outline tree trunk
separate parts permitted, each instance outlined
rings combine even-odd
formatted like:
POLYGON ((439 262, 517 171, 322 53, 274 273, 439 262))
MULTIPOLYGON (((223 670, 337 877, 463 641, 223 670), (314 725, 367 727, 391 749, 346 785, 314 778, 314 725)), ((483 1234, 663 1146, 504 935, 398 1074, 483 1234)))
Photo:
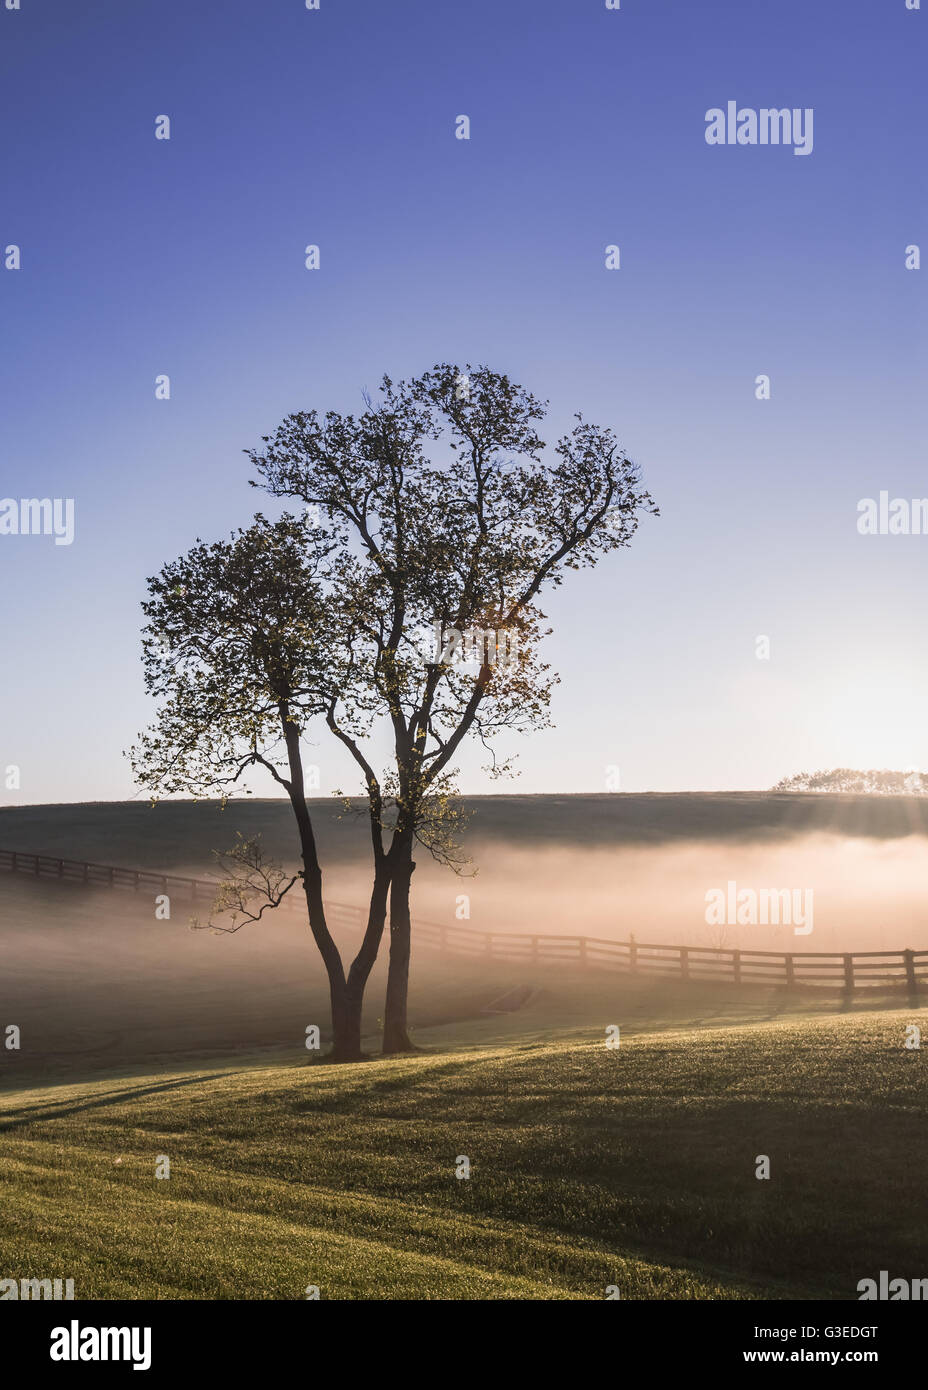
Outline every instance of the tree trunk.
POLYGON ((348 1062, 361 1060, 361 1009, 363 997, 363 986, 359 994, 349 992, 344 974, 340 955, 329 933, 325 920, 321 894, 321 879, 314 874, 303 873, 311 930, 324 961, 329 983, 333 1045, 332 1051, 325 1060, 335 1062, 348 1062))
POLYGON ((328 1060, 340 1062, 362 1060, 361 1038, 363 999, 369 976, 377 957, 385 925, 390 878, 389 871, 384 860, 376 865, 366 930, 357 955, 351 965, 344 988, 339 991, 330 984, 334 1041, 333 1052, 328 1060))
POLYGON ((299 743, 300 731, 296 723, 291 720, 286 702, 280 704, 280 714, 290 770, 290 781, 286 784, 299 832, 303 864, 303 883, 311 932, 324 962, 329 983, 333 1039, 333 1050, 327 1060, 335 1062, 352 1062, 361 1060, 361 1014, 365 981, 351 989, 346 979, 341 955, 329 931, 324 908, 322 877, 310 815, 306 801, 301 752, 299 743))
POLYGON ((375 870, 367 924, 361 945, 348 973, 347 982, 348 993, 352 996, 362 996, 371 971, 377 959, 386 920, 387 901, 390 884, 390 871, 386 859, 381 858, 375 866, 375 870))
POLYGON ((361 1023, 363 995, 351 996, 344 990, 338 998, 333 987, 330 991, 332 1010, 333 1042, 332 1052, 324 1059, 328 1062, 346 1063, 363 1060, 361 1046, 361 1023))
POLYGON ((383 1045, 384 1055, 412 1052, 416 1050, 409 1038, 407 1028, 407 1006, 411 935, 411 928, 409 904, 411 879, 415 866, 411 856, 413 848, 410 843, 401 846, 394 866, 390 890, 390 951, 384 1020, 383 1045))

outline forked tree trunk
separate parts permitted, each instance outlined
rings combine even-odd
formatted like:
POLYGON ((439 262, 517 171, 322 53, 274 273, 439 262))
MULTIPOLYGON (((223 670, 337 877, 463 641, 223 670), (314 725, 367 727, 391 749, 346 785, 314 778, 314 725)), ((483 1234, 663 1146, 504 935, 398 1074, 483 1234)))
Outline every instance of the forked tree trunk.
POLYGON ((328 931, 325 920, 321 889, 321 874, 304 871, 304 884, 311 931, 322 956, 328 977, 333 1041, 333 1049, 327 1060, 338 1062, 358 1061, 361 1057, 361 997, 353 1001, 349 996, 340 954, 328 931))
POLYGON ((416 1051, 408 1036, 407 1015, 408 982, 411 943, 410 898, 411 877, 415 867, 411 857, 412 843, 400 847, 394 866, 390 892, 390 950, 384 1020, 383 1043, 384 1056, 416 1051))
MULTIPOLYGON (((366 985, 377 956, 385 925, 390 878, 388 869, 385 865, 377 867, 371 898, 367 925, 361 946, 345 980, 340 956, 333 941, 331 952, 320 947, 328 974, 332 1020, 333 1050, 325 1060, 332 1062, 352 1062, 363 1060, 364 1054, 361 1047, 363 1002, 366 985)), ((318 897, 307 885, 307 897, 311 924, 322 915, 321 883, 318 897)))
POLYGON ((385 926, 390 878, 387 865, 383 862, 376 866, 366 930, 359 950, 350 968, 345 986, 338 1007, 333 998, 333 1025, 334 1047, 331 1061, 351 1061, 362 1059, 361 1040, 362 1016, 364 994, 370 974, 377 957, 385 926))
POLYGON ((371 902, 368 924, 360 950, 347 979, 340 953, 329 931, 324 908, 321 871, 310 817, 306 801, 298 727, 289 717, 288 707, 282 702, 280 712, 290 770, 288 792, 299 831, 303 865, 303 882, 311 932, 324 962, 329 983, 333 1039, 333 1049, 328 1059, 333 1062, 354 1062, 363 1059, 361 1047, 361 1023, 364 989, 376 956, 385 921, 388 872, 384 878, 385 866, 378 866, 371 902))

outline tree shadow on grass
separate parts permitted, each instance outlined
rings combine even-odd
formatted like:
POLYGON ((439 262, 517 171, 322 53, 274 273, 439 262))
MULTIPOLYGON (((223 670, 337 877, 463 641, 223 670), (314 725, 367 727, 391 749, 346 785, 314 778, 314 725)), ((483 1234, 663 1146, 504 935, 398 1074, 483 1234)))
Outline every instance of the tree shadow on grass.
POLYGON ((108 1106, 119 1100, 135 1100, 142 1097, 203 1083, 240 1074, 235 1072, 220 1072, 140 1087, 133 1087, 108 1091, 80 1101, 43 1103, 19 1108, 7 1113, 11 1117, 0 1122, 0 1131, 8 1131, 42 1121, 64 1118, 89 1110, 108 1106))

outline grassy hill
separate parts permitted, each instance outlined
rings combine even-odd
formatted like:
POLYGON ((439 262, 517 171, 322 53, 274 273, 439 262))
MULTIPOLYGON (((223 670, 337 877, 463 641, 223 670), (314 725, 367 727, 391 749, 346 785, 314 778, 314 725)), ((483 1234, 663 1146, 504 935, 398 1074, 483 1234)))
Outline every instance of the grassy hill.
POLYGON ((14 1091, 0 1105, 4 1152, 0 1229, 6 1275, 74 1278, 77 1298, 301 1298, 311 1283, 327 1298, 601 1298, 611 1283, 627 1298, 856 1298, 857 1281, 884 1268, 910 1277, 922 1273, 928 1220, 922 1199, 927 1089, 921 1053, 903 1049, 906 1011, 625 1032, 619 1050, 607 1050, 600 1026, 543 1040, 514 1034, 506 1044, 462 1046, 439 1052, 345 1068, 239 1062, 14 1091), (771 1180, 754 1177, 758 1154, 771 1157, 771 1180), (171 1159, 171 1179, 155 1179, 156 1157, 171 1159), (459 1155, 471 1159, 471 1178, 454 1177, 459 1155))
MULTIPOLYGON (((887 1268, 894 1276, 923 1277, 928 1230, 920 1171, 928 1128, 922 1055, 902 1045, 917 1011, 861 998, 840 1014, 837 995, 803 997, 762 985, 727 986, 415 952, 409 1013, 420 1055, 341 1069, 308 1061, 305 1025, 327 1023, 327 982, 303 920, 282 914, 232 936, 189 931, 184 904, 160 921, 151 894, 92 891, 53 879, 0 875, 0 1022, 20 1025, 22 1049, 0 1051, 2 1278, 74 1278, 77 1298, 302 1298, 311 1284, 326 1298, 601 1298, 615 1284, 625 1299, 856 1298, 856 1283, 887 1268), (605 1048, 607 1025, 622 1027, 621 1048, 605 1048), (771 1180, 755 1177, 757 1155, 770 1156, 771 1180), (171 1159, 170 1179, 155 1178, 158 1155, 171 1159), (470 1158, 471 1178, 454 1176, 459 1155, 470 1158)), ((482 878, 461 880, 423 864, 416 874, 416 912, 455 922, 455 894, 466 888, 475 927, 530 930, 698 933, 706 884, 727 879, 815 884, 822 946, 830 945, 828 907, 847 945, 853 911, 892 948, 924 940, 922 807, 917 798, 725 796, 475 798, 472 831, 482 878)), ((184 803, 0 808, 0 846, 134 866, 209 872, 211 851, 260 829, 272 854, 293 858, 288 807, 270 800, 219 807, 184 803)), ((364 825, 323 800, 314 805, 331 900, 364 903, 368 887, 364 825)), ((366 995, 366 1046, 376 1051, 386 963, 381 956, 366 995)))
MULTIPOLYGON (((888 840, 916 834, 928 835, 928 797, 742 792, 642 794, 477 796, 464 799, 470 818, 464 841, 469 848, 503 841, 514 846, 608 848, 708 840, 775 842, 820 832, 888 840)), ((248 836, 260 832, 269 851, 287 861, 296 853, 292 814, 285 799, 248 799, 231 801, 223 810, 218 802, 164 801, 152 807, 147 801, 0 808, 0 848, 148 868, 211 867, 213 851, 231 846, 237 830, 248 836)), ((309 799, 323 861, 368 861, 369 834, 363 814, 346 816, 341 801, 329 797, 309 799)))

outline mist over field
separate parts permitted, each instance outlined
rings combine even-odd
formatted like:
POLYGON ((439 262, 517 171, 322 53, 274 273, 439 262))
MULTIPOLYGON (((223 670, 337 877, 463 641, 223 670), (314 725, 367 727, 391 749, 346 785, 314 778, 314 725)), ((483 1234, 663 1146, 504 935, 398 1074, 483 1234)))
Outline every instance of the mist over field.
MULTIPOLYGON (((457 874, 418 847, 412 897, 413 915, 441 924, 504 932, 582 934, 617 939, 748 948, 859 951, 928 946, 924 885, 928 859, 928 818, 924 798, 738 794, 470 798, 464 803, 470 815, 461 841, 467 862, 457 874), (711 925, 706 921, 707 894, 733 883, 740 889, 812 894, 812 929, 796 939, 784 924, 711 925)), ((237 833, 260 836, 267 852, 293 871, 297 864, 289 806, 283 801, 260 800, 226 804, 179 802, 0 808, 0 848, 210 878, 220 873, 213 852, 230 847, 237 833)), ((367 818, 330 799, 310 802, 321 853, 326 899, 364 908, 371 885, 367 818)), ((278 929, 266 921, 239 934, 261 931, 269 941, 278 929)))
POLYGON ((426 861, 416 873, 416 912, 439 923, 454 920, 456 893, 470 895, 470 924, 485 930, 582 934, 626 941, 632 931, 638 941, 777 950, 861 951, 928 946, 928 909, 924 898, 928 843, 921 835, 888 841, 842 838, 822 833, 806 833, 789 840, 765 844, 710 841, 641 848, 559 849, 553 845, 537 851, 497 841, 474 844, 477 877, 451 880, 426 861), (740 889, 813 891, 813 931, 797 938, 787 924, 711 926, 706 922, 706 891, 725 890, 730 880, 740 889))
MULTIPOLYGON (((919 797, 740 793, 473 797, 463 803, 469 815, 461 841, 468 862, 458 875, 418 847, 412 897, 413 915, 438 923, 482 930, 575 934, 691 945, 837 951, 921 948, 928 945, 924 882, 928 861, 928 807, 919 797), (706 922, 707 892, 736 888, 812 894, 813 930, 796 938, 783 924, 713 926, 706 922)), ((218 873, 213 851, 229 848, 237 833, 260 836, 268 854, 295 870, 296 850, 290 807, 281 800, 245 800, 227 803, 167 802, 0 808, 0 848, 211 878, 218 873)), ((329 798, 310 801, 328 900, 364 907, 371 887, 367 816, 329 798)))
MULTIPOLYGON (((923 804, 914 798, 737 796, 476 798, 465 846, 473 864, 459 876, 419 851, 413 885, 413 917, 466 930, 568 934, 681 945, 785 951, 917 950, 928 946, 924 884, 928 844, 922 825, 923 804), (733 881, 738 888, 813 891, 813 931, 796 937, 790 925, 708 925, 705 894, 733 881)), ((301 1048, 306 1025, 325 1020, 326 980, 302 910, 272 914, 230 936, 190 930, 191 905, 177 900, 170 921, 155 921, 153 897, 0 874, 0 933, 4 962, 0 997, 5 1014, 32 1034, 22 1066, 99 1066, 151 1055, 172 1056, 269 1046, 301 1048)), ((295 868, 287 805, 265 800, 217 806, 186 802, 0 809, 0 847, 210 878, 217 872, 210 852, 259 829, 270 851, 295 868)), ((419 1028, 436 1019, 478 1018, 499 993, 523 983, 526 966, 441 957, 413 941, 411 1014, 419 1028)), ((343 815, 335 802, 312 802, 321 844, 327 901, 365 907, 370 884, 364 818, 343 815)), ((367 996, 366 1025, 375 1033, 383 999, 386 939, 367 996)), ((580 979, 577 997, 616 994, 618 976, 580 979)), ((335 933, 346 957, 353 955, 359 938, 343 928, 335 933)))

